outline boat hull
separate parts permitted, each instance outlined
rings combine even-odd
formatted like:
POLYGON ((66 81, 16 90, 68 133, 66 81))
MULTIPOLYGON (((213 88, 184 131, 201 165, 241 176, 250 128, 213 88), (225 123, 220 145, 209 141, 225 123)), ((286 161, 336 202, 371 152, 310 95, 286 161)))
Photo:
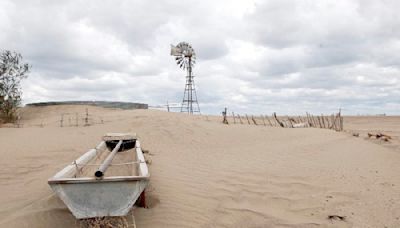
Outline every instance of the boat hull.
MULTIPOLYGON (((127 215, 129 211, 148 185, 150 176, 146 162, 138 140, 132 136, 121 133, 111 133, 104 136, 104 141, 100 142, 96 148, 90 150, 74 161, 49 179, 48 183, 57 196, 61 199, 77 219, 111 216, 123 216, 127 215), (107 175, 100 178, 93 176, 91 167, 97 167, 99 164, 94 164, 101 155, 107 152, 107 143, 113 140, 127 141, 128 143, 135 142, 127 149, 132 149, 123 154, 118 153, 114 156, 121 156, 118 162, 114 163, 111 159, 110 166, 116 166, 117 171, 122 169, 129 171, 129 173, 123 172, 123 176, 115 175, 107 175), (123 160, 129 158, 128 162, 123 160), (132 168, 126 170, 127 166, 132 168), (85 167, 89 169, 84 171, 85 167)), ((105 155, 109 156, 110 153, 105 155)))
POLYGON ((146 187, 148 183, 148 180, 141 180, 139 181, 123 181, 99 182, 73 183, 75 184, 67 183, 61 183, 49 184, 52 189, 67 206, 74 216, 78 219, 109 216, 123 216, 127 215, 129 211, 146 187))

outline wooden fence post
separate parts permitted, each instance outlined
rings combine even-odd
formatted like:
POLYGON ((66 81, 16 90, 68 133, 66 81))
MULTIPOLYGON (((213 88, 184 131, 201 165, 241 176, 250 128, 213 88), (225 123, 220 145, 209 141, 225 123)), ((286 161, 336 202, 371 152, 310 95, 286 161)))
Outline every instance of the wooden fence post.
POLYGON ((227 108, 225 107, 224 111, 222 113, 223 117, 223 121, 221 121, 225 124, 228 124, 227 115, 227 108))
POLYGON ((265 119, 263 115, 260 115, 260 116, 262 119, 264 126, 266 126, 265 119))
POLYGON ((243 124, 243 122, 239 114, 237 115, 240 121, 240 124, 243 124))
POLYGON ((309 127, 312 127, 312 124, 310 120, 308 112, 306 112, 306 116, 309 127))
POLYGON ((291 119, 288 115, 286 116, 287 118, 291 128, 293 128, 293 124, 291 119))
POLYGON ((301 116, 298 116, 298 123, 304 123, 303 118, 302 120, 301 116))
POLYGON ((312 115, 312 116, 314 123, 314 124, 317 129, 318 125, 317 118, 312 115))
POLYGON ((247 114, 245 114, 247 120, 249 125, 250 125, 250 122, 247 114))
POLYGON ((330 125, 329 120, 329 116, 324 117, 326 118, 327 127, 328 129, 330 125))
POLYGON ((338 119, 338 115, 337 113, 334 120, 334 124, 333 127, 334 125, 333 129, 337 131, 338 129, 337 125, 338 119))
POLYGON ((258 125, 253 115, 252 116, 251 118, 254 124, 254 125, 258 125))
POLYGON ((275 128, 277 125, 281 126, 278 124, 277 123, 275 117, 274 119, 274 115, 273 113, 271 117, 272 121, 272 122, 275 128))
POLYGON ((274 111, 273 115, 278 124, 282 127, 284 127, 284 124, 282 122, 281 123, 277 117, 275 112, 274 111))
POLYGON ((317 126, 316 121, 313 115, 310 114, 310 117, 314 128, 318 127, 317 126))
POLYGON ((85 122, 85 126, 89 126, 89 121, 88 123, 89 119, 89 115, 88 108, 86 108, 86 113, 85 122))
POLYGON ((60 127, 63 127, 63 124, 64 114, 61 114, 60 125, 60 127))
POLYGON ((273 126, 270 120, 269 121, 268 115, 265 115, 266 118, 270 125, 271 126, 273 126))

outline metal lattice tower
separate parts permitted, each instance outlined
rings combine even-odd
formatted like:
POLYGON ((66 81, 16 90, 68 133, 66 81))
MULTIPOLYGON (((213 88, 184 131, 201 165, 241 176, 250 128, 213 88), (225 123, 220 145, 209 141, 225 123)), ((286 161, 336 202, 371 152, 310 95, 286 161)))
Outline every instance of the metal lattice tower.
POLYGON ((186 112, 190 114, 196 113, 200 113, 200 108, 198 103, 196 90, 195 87, 194 77, 192 73, 192 69, 195 63, 196 56, 193 48, 189 44, 185 42, 180 42, 176 47, 171 44, 171 55, 174 56, 177 63, 182 69, 187 71, 186 81, 182 103, 181 108, 181 112, 186 112))

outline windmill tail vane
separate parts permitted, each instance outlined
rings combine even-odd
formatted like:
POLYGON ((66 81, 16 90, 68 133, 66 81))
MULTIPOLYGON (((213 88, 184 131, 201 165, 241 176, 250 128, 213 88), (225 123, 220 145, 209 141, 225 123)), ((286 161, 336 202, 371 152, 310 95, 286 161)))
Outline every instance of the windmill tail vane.
POLYGON ((171 51, 170 55, 173 56, 178 56, 182 55, 182 53, 181 49, 180 49, 175 46, 171 44, 171 51))
POLYGON ((190 114, 196 113, 200 113, 200 108, 198 103, 194 80, 194 76, 192 73, 192 69, 196 61, 196 55, 194 50, 191 45, 185 42, 180 42, 177 46, 171 45, 171 50, 170 54, 175 57, 175 60, 178 66, 187 72, 186 81, 183 99, 182 101, 181 112, 186 112, 190 114))

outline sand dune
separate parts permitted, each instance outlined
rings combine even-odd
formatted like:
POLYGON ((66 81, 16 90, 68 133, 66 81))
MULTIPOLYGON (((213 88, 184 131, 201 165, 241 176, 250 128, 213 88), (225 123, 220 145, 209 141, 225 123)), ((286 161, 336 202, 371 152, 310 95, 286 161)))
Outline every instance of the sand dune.
MULTIPOLYGON (((148 110, 127 111, 89 107, 89 111, 94 118, 103 118, 103 124, 95 121, 88 127, 59 127, 60 113, 65 112, 84 114, 86 106, 60 106, 56 107, 28 108, 23 111, 23 128, 0 128, 0 141, 2 158, 0 162, 0 179, 2 184, 0 198, 0 227, 76 227, 77 223, 66 207, 51 191, 47 184, 47 179, 97 143, 105 132, 135 132, 139 134, 143 148, 149 150, 151 180, 147 193, 150 209, 137 208, 133 212, 138 227, 400 227, 400 154, 397 148, 373 143, 361 137, 357 138, 348 133, 341 133, 323 129, 294 129, 241 125, 224 125, 211 118, 207 121, 204 117, 148 110), (331 215, 345 216, 344 220, 327 218, 331 215)), ((362 123, 349 119, 352 130, 367 129, 372 122, 362 123)), ((396 127, 392 130, 398 132, 400 128, 396 127)))

